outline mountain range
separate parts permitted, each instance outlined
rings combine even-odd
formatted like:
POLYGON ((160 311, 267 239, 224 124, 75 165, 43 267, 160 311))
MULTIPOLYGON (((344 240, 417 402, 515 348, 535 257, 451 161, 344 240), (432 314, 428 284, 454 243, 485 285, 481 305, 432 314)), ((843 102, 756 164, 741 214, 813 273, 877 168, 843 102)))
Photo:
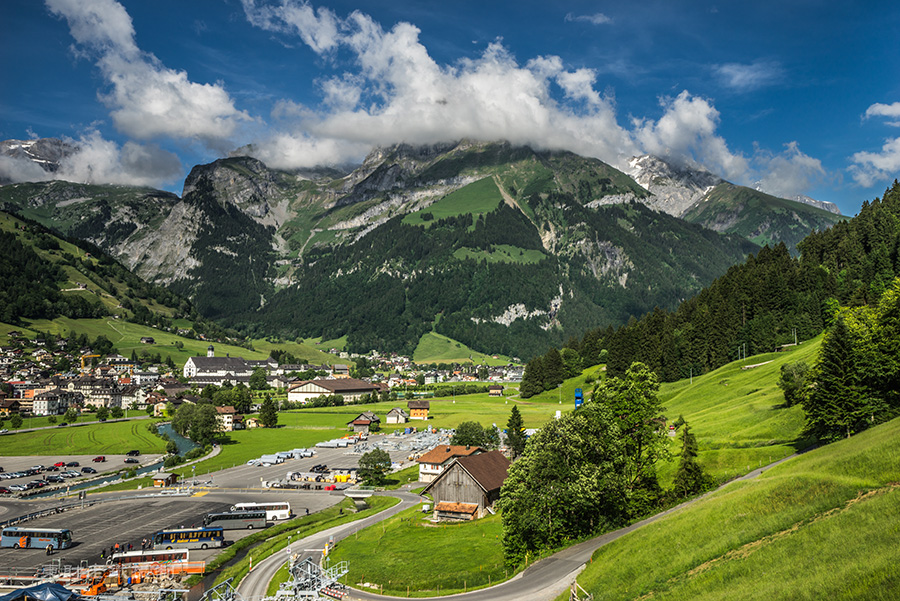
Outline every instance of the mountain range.
MULTIPOLYGON (((275 170, 248 156, 233 156, 192 168, 180 196, 156 189, 53 181, 2 185, 0 195, 3 208, 99 246, 145 279, 189 297, 200 314, 253 335, 346 337, 350 350, 412 350, 424 333, 433 330, 480 350, 528 357, 570 336, 607 323, 623 323, 656 307, 672 308, 763 245, 784 242, 790 250, 810 231, 826 229, 843 217, 823 209, 731 184, 708 172, 649 156, 633 158, 628 174, 598 160, 570 153, 464 140, 427 146, 400 145, 374 149, 356 169, 275 170)), ((17 160, 30 160, 51 174, 76 147, 52 140, 2 142, 0 152, 17 160)))

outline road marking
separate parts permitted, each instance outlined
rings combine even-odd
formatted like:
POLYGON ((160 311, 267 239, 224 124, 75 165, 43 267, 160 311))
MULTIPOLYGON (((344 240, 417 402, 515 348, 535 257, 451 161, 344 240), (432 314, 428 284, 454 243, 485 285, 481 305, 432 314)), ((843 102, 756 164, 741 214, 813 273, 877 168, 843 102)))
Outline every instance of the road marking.
POLYGON ((192 497, 200 497, 204 496, 208 494, 208 491, 203 491, 192 494, 192 497))

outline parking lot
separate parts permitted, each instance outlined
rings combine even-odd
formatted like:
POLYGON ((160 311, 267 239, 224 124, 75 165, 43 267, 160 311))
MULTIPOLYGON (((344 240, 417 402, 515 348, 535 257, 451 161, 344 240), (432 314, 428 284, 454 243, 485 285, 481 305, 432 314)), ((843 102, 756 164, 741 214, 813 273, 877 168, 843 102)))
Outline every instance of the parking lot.
MULTIPOLYGON (((55 486, 69 486, 89 479, 111 474, 127 468, 136 468, 158 462, 162 455, 155 454, 130 457, 123 455, 103 455, 104 461, 93 461, 98 455, 62 455, 38 457, 0 457, 0 490, 18 486, 24 486, 33 481, 41 480, 55 486), (76 473, 70 477, 62 478, 62 482, 52 482, 67 471, 76 473), (13 477, 17 473, 24 473, 24 475, 13 477), (127 459, 133 463, 126 463, 127 459), (57 467, 60 463, 65 465, 57 467)), ((11 492, 25 492, 12 488, 11 492)), ((29 489, 40 488, 30 485, 29 489)))

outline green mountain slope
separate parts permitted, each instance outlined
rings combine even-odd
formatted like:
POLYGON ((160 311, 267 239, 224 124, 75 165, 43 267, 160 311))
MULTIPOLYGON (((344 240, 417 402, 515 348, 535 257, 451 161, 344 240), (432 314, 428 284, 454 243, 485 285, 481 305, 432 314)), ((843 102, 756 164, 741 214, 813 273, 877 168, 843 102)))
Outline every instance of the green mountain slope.
POLYGON ((822 231, 846 218, 811 206, 769 195, 751 188, 724 183, 714 187, 696 204, 686 211, 682 218, 719 232, 739 235, 761 246, 772 245, 782 242, 794 253, 797 244, 812 231, 822 231))

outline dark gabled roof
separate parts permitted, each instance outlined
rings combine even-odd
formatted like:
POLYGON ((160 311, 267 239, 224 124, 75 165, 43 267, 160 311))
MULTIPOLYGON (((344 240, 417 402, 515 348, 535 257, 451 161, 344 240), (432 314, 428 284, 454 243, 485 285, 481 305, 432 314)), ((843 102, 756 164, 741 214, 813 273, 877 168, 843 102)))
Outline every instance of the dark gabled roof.
POLYGON ((485 491, 489 492, 500 489, 506 477, 510 462, 500 451, 490 451, 486 453, 457 458, 456 462, 468 472, 485 491))
POLYGON ((426 400, 411 400, 406 404, 410 410, 415 409, 426 409, 426 410, 430 409, 430 401, 426 400))

